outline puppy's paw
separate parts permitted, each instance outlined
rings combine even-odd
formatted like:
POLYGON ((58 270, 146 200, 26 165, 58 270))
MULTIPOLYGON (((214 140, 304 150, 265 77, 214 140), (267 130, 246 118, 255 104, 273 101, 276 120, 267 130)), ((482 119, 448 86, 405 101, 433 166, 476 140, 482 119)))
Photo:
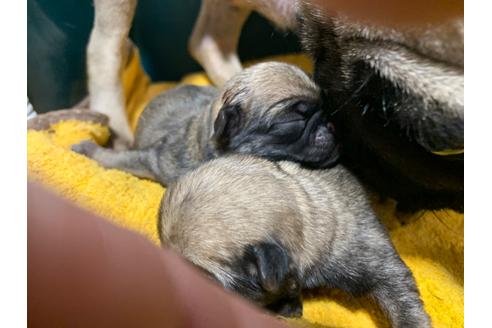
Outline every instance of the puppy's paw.
POLYGON ((84 155, 90 158, 92 158, 94 154, 97 150, 99 147, 97 144, 91 141, 86 140, 72 146, 71 150, 82 155, 84 155))

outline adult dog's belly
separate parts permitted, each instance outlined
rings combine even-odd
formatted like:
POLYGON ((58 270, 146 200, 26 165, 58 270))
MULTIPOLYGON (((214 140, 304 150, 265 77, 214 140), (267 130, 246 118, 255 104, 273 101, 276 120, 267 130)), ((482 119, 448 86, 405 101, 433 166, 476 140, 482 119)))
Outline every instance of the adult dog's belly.
MULTIPOLYGON (((305 5, 299 17, 299 28, 298 33, 304 48, 312 57, 314 64, 314 79, 323 90, 325 107, 336 127, 338 139, 341 145, 341 162, 371 189, 398 201, 399 208, 403 210, 437 209, 446 208, 463 211, 464 180, 464 154, 445 156, 438 155, 439 151, 462 147, 464 126, 462 98, 462 67, 458 64, 429 57, 419 49, 411 47, 414 39, 405 39, 406 35, 395 33, 396 37, 372 33, 370 29, 345 27, 305 5), (384 50, 391 49, 395 53, 401 52, 399 59, 406 59, 404 70, 387 71, 395 68, 378 65, 369 54, 364 52, 366 43, 372 50, 381 48, 379 55, 385 59, 389 66, 395 66, 384 50), (420 76, 422 71, 442 73, 442 82, 435 75, 420 76), (398 79, 393 80, 394 72, 399 74, 398 79), (430 85, 434 88, 426 89, 423 85, 430 85), (352 39, 347 33, 355 33, 352 39), (411 82, 402 86, 406 79, 411 82), (351 48, 356 43, 360 48, 351 48), (420 79, 428 84, 419 83, 420 79), (422 65, 422 61, 430 64, 422 65)), ((451 40, 447 42, 435 43, 460 54, 460 40, 452 48, 452 35, 440 33, 451 40)))
POLYGON ((464 155, 440 156, 428 151, 414 140, 410 139, 406 133, 397 125, 382 114, 379 108, 372 108, 363 102, 359 98, 340 111, 334 114, 333 121, 337 127, 338 134, 341 145, 341 162, 355 173, 363 183, 383 195, 396 199, 400 209, 412 211, 423 209, 434 209, 449 208, 459 211, 463 211, 464 177, 464 155))

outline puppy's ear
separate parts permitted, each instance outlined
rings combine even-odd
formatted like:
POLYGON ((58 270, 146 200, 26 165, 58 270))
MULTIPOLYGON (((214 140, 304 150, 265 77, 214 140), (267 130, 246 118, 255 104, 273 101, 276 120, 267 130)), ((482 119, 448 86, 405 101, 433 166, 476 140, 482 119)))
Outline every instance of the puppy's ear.
POLYGON ((279 244, 270 242, 262 242, 252 246, 252 253, 255 255, 259 281, 263 289, 268 292, 274 294, 280 293, 287 294, 295 293, 299 288, 292 266, 292 261, 290 256, 286 250, 279 244))
POLYGON ((216 143, 218 148, 224 150, 229 145, 230 141, 234 135, 238 133, 240 127, 241 121, 241 111, 239 105, 228 105, 221 108, 214 123, 214 133, 212 138, 216 143))
POLYGON ((287 316, 299 316, 302 314, 301 287, 297 270, 288 250, 279 241, 261 241, 247 246, 243 255, 234 262, 237 272, 242 272, 242 279, 238 280, 236 286, 242 293, 256 300, 268 309, 276 313, 287 316), (253 288, 251 292, 251 286, 256 286, 260 289, 253 288))
POLYGON ((274 293, 278 291, 281 288, 289 270, 289 258, 284 249, 278 245, 273 243, 265 243, 267 242, 253 246, 253 251, 256 257, 259 279, 262 286, 266 291, 274 293))

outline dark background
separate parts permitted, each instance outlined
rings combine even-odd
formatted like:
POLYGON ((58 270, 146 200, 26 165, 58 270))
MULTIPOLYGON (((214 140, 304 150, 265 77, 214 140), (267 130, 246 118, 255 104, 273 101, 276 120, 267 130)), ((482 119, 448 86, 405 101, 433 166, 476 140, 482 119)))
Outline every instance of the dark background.
MULTIPOLYGON (((28 96, 35 109, 39 113, 73 106, 87 94, 85 70, 85 50, 91 30, 94 14, 93 4, 91 0, 28 0, 27 27, 27 66, 28 96)), ((139 0, 130 37, 139 48, 144 68, 154 81, 166 81, 178 80, 186 73, 201 70, 200 66, 191 58, 187 51, 187 42, 200 7, 200 0, 139 0)), ((300 51, 295 35, 277 30, 267 21, 254 13, 246 22, 239 44, 239 54, 241 61, 275 54, 300 51)))

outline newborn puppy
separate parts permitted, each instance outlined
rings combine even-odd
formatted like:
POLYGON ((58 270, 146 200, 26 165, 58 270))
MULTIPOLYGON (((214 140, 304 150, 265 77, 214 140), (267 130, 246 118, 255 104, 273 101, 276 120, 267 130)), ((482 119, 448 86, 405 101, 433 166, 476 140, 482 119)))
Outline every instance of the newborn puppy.
POLYGON ((256 65, 244 70, 228 81, 220 92, 211 87, 183 86, 164 93, 153 100, 142 114, 137 127, 134 149, 127 151, 117 151, 103 148, 91 142, 84 142, 74 146, 73 150, 92 158, 107 168, 116 168, 138 176, 151 179, 166 185, 187 171, 195 168, 201 163, 229 152, 253 154, 273 160, 290 160, 311 168, 325 168, 334 164, 339 156, 334 137, 334 129, 321 109, 319 89, 302 70, 294 66, 282 63, 269 62, 256 65))
POLYGON ((213 160, 188 173, 169 186, 161 205, 158 229, 162 244, 175 250, 222 285, 279 314, 297 316, 302 315, 301 290, 320 287, 339 288, 353 295, 365 294, 374 298, 388 316, 394 327, 430 327, 430 321, 423 308, 413 276, 396 252, 385 229, 375 215, 359 182, 340 165, 328 170, 308 170, 295 163, 283 161, 276 163, 252 156, 235 154, 213 160))

